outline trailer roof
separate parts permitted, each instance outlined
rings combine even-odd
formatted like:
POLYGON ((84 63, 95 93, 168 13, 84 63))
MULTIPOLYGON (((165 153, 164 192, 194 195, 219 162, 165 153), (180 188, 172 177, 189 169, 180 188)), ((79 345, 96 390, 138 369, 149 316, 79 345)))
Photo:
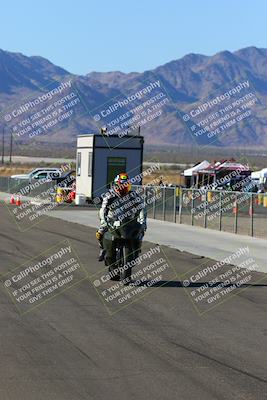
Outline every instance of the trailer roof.
MULTIPOLYGON (((119 138, 119 136, 117 135, 106 135, 91 133, 93 134, 81 134, 76 136, 79 137, 83 137, 94 136, 106 138, 110 138, 114 137, 115 138, 119 138)), ((128 138, 144 138, 144 136, 140 135, 124 135, 123 138, 125 137, 128 138)))

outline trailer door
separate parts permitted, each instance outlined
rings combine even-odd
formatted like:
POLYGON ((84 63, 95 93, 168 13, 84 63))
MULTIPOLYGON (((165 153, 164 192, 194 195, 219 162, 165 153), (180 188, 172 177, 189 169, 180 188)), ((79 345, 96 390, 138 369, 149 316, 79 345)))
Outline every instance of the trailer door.
POLYGON ((107 188, 109 188, 115 177, 117 175, 122 172, 126 172, 127 165, 127 161, 126 157, 108 157, 107 160, 107 188))

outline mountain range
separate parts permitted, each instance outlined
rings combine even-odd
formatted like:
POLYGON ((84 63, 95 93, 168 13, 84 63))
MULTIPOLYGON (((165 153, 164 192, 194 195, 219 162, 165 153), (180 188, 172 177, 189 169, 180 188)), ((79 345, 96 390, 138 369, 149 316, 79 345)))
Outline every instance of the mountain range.
MULTIPOLYGON (((131 117, 141 113, 138 107, 155 95, 166 99, 159 108, 159 115, 143 124, 140 129, 147 143, 173 145, 201 145, 212 144, 217 146, 238 147, 246 146, 259 147, 267 144, 267 49, 249 47, 234 52, 224 51, 211 56, 196 54, 189 54, 179 59, 142 73, 105 72, 91 72, 84 76, 75 75, 39 56, 28 57, 21 54, 0 50, 0 123, 8 131, 15 132, 17 141, 23 143, 30 139, 36 144, 44 142, 65 144, 75 142, 77 134, 98 132, 101 126, 109 125, 108 131, 123 121, 130 121, 129 127, 137 126, 140 116, 132 123, 131 117), (242 92, 244 94, 252 90, 256 100, 249 117, 227 128, 223 133, 208 138, 206 133, 196 136, 192 127, 202 119, 184 121, 184 115, 194 109, 237 86, 244 81, 249 81, 250 89, 242 92), (159 82, 160 87, 138 99, 133 97, 155 82, 159 82), (59 92, 49 99, 46 94, 55 91, 64 82, 71 82, 71 90, 59 92), (65 109, 49 106, 72 93, 65 101, 65 109), (66 114, 69 109, 66 118, 60 118, 52 125, 52 112, 58 115, 66 114), (126 103, 114 111, 112 105, 126 103), (30 137, 29 132, 33 132, 33 121, 35 121, 35 133, 30 137), (25 111, 24 105, 30 102, 31 107, 25 111), (109 109, 110 116, 106 116, 109 109)), ((229 104, 229 98, 204 112, 202 118, 207 118, 229 104)), ((236 96, 230 100, 237 100, 236 96)))

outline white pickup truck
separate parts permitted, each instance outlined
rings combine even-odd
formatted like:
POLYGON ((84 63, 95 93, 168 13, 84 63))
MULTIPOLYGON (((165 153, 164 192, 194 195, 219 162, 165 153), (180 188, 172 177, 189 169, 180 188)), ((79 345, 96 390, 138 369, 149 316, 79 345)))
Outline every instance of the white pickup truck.
POLYGON ((12 179, 23 180, 27 180, 29 181, 33 179, 46 179, 55 178, 53 179, 60 177, 62 173, 60 169, 58 168, 37 168, 27 173, 29 174, 13 175, 11 177, 12 179))

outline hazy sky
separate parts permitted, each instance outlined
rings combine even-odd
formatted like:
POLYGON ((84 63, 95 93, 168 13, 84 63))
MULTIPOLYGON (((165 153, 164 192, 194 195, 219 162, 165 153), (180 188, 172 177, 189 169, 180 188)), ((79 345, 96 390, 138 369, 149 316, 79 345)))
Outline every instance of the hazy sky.
POLYGON ((73 73, 84 74, 93 71, 103 71, 120 70, 125 72, 146 70, 179 58, 191 52, 210 55, 225 49, 232 51, 248 46, 267 47, 266 38, 267 0, 137 0, 133 1, 125 0, 44 0, 14 0, 10 2, 1 0, 0 48, 29 55, 40 55, 73 73))

